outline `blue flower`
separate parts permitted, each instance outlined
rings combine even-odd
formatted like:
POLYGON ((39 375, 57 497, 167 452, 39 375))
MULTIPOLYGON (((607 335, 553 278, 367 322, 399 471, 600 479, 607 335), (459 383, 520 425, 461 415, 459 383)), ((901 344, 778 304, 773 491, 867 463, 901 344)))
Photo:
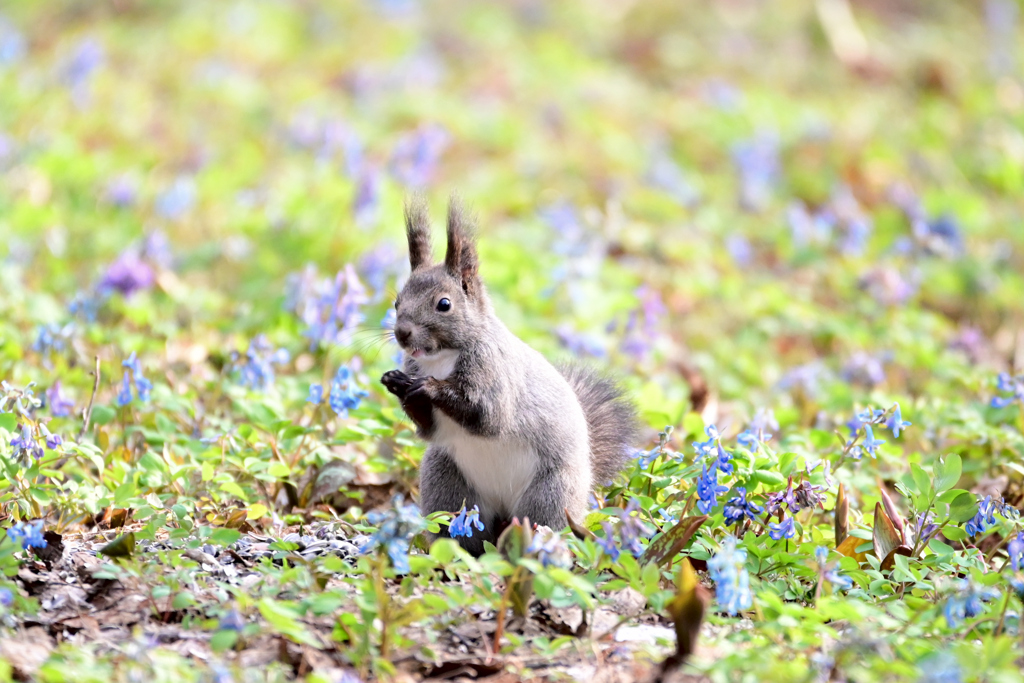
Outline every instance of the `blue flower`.
POLYGON ((323 384, 315 383, 310 385, 308 399, 307 397, 307 402, 312 404, 319 405, 323 400, 324 389, 322 385, 323 384))
POLYGON ((483 523, 479 518, 480 511, 477 504, 468 512, 464 504, 459 513, 452 521, 449 527, 449 533, 452 538, 461 537, 473 537, 473 527, 481 531, 485 528, 483 523))
POLYGON ((1007 551, 1014 570, 1021 570, 1024 565, 1024 532, 1019 532, 1014 539, 1010 541, 1007 547, 1007 551))
POLYGON ((780 523, 772 523, 768 526, 770 527, 769 536, 774 540, 778 541, 784 538, 787 539, 793 538, 795 534, 794 517, 788 517, 780 523))
POLYGON ((629 551, 637 558, 642 554, 644 549, 639 540, 642 537, 649 537, 651 532, 641 520, 639 514, 635 515, 632 513, 639 513, 641 509, 639 500, 634 497, 623 511, 619 514, 620 520, 618 527, 619 536, 621 543, 621 547, 629 551))
POLYGON ((876 450, 886 442, 883 440, 875 439, 871 425, 864 425, 865 435, 865 439, 862 445, 863 449, 869 453, 872 457, 876 457, 876 450))
POLYGON ((400 573, 408 573, 410 569, 408 556, 411 538, 426 526, 415 504, 404 504, 402 496, 398 494, 392 501, 392 508, 384 512, 372 512, 366 516, 368 521, 379 527, 361 551, 365 555, 376 549, 383 549, 390 559, 395 570, 400 573))
POLYGON ((397 319, 397 313, 395 307, 390 307, 381 321, 381 328, 387 330, 394 330, 397 319))
POLYGON ((134 350, 122 364, 125 369, 121 388, 115 401, 120 407, 130 404, 133 399, 131 388, 133 382, 140 401, 145 402, 149 400, 153 385, 150 381, 143 376, 141 366, 134 350))
POLYGON ((737 442, 742 446, 752 452, 758 452, 761 442, 771 439, 771 435, 767 435, 764 439, 759 438, 757 434, 749 429, 740 433, 737 437, 737 442))
POLYGON ((763 511, 762 507, 747 500, 746 498, 747 492, 745 487, 736 487, 737 495, 729 499, 726 503, 723 510, 725 518, 726 524, 730 526, 741 521, 744 517, 748 517, 752 520, 763 511))
POLYGON ((232 608, 219 619, 218 628, 222 630, 230 630, 240 632, 244 629, 246 622, 245 618, 241 615, 237 609, 232 608))
POLYGON ((364 228, 370 226, 376 221, 380 200, 381 172, 376 168, 369 165, 361 169, 357 177, 355 194, 352 209, 355 223, 359 226, 364 228))
POLYGON ((894 438, 898 438, 901 431, 910 426, 912 426, 912 423, 908 421, 904 421, 902 418, 900 406, 896 402, 894 412, 887 422, 886 427, 892 430, 894 438))
POLYGON ((5 608, 10 606, 13 602, 14 596, 11 590, 3 586, 0 590, 0 606, 5 608))
POLYGON ((739 203, 744 210, 758 211, 764 208, 771 198, 780 175, 780 167, 778 143, 775 135, 762 132, 755 137, 735 145, 732 151, 733 162, 740 178, 739 203))
POLYGON ((999 592, 994 589, 982 586, 971 579, 958 581, 956 585, 956 592, 947 599, 943 609, 943 613, 950 628, 957 628, 965 618, 972 618, 984 612, 984 602, 999 597, 999 592))
POLYGON ((26 549, 30 547, 37 547, 42 548, 47 546, 47 543, 43 536, 43 520, 37 520, 29 524, 23 522, 19 522, 11 527, 7 531, 7 536, 13 542, 20 543, 22 549, 26 549))
POLYGON ((125 370, 123 376, 121 388, 117 396, 116 401, 119 406, 124 406, 129 404, 133 401, 133 396, 131 388, 130 375, 129 371, 125 370))
POLYGON ((817 546, 815 549, 815 556, 818 566, 818 571, 822 578, 838 588, 845 589, 852 588, 853 582, 851 578, 839 573, 836 567, 828 563, 829 550, 824 546, 817 546))
POLYGON ((987 496, 985 499, 979 502, 978 510, 975 516, 965 524, 965 529, 970 536, 974 537, 985 532, 996 523, 995 516, 995 507, 991 496, 987 496))
POLYGON ((731 454, 724 449, 719 441, 717 445, 717 458, 714 464, 722 473, 728 475, 733 473, 733 466, 731 462, 731 454))
POLYGON ((1006 407, 1014 403, 1019 402, 1024 403, 1024 375, 1020 375, 1013 377, 1004 372, 999 374, 997 378, 997 389, 1001 392, 1013 394, 1007 397, 994 396, 991 400, 992 407, 999 408, 1006 407))
POLYGON ((530 545, 525 550, 529 553, 537 553, 538 559, 544 567, 554 566, 569 569, 573 564, 572 554, 561 535, 547 527, 539 526, 534 532, 530 545))
POLYGON ((155 211, 165 219, 174 220, 181 219, 195 204, 197 194, 195 182, 190 176, 179 176, 174 181, 171 186, 157 197, 155 204, 155 211))
POLYGON ((362 399, 368 396, 368 392, 357 387, 354 377, 348 367, 343 365, 338 370, 332 381, 329 396, 329 404, 333 411, 341 417, 347 417, 348 411, 358 408, 362 399))
POLYGON ((614 528, 608 521, 602 522, 602 527, 605 533, 604 537, 596 537, 596 543, 614 564, 617 561, 621 553, 615 540, 614 528))
POLYGON ((716 599, 721 608, 733 615, 752 606, 752 596, 749 585, 749 575, 745 566, 747 554, 746 549, 737 549, 735 537, 727 536, 718 552, 707 563, 709 574, 715 583, 716 599))
POLYGON ((917 683, 963 683, 962 672, 958 661, 955 656, 948 652, 942 652, 922 660, 918 665, 921 671, 921 676, 917 679, 917 683))
POLYGON ((713 463, 709 471, 706 464, 702 463, 702 472, 700 477, 697 482, 697 490, 699 501, 697 504, 698 509, 704 514, 709 514, 717 505, 717 498, 728 490, 728 487, 719 485, 717 481, 717 469, 713 463))
POLYGON ((273 385, 275 378, 275 372, 273 366, 287 363, 290 359, 288 352, 284 348, 275 349, 264 334, 260 334, 252 339, 243 357, 235 351, 232 355, 233 365, 241 384, 255 391, 264 391, 273 385))

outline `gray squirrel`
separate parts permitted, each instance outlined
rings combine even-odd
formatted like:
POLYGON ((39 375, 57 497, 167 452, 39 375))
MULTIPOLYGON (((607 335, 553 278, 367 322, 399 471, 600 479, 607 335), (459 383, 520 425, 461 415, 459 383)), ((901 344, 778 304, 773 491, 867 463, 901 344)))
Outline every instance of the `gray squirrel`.
POLYGON ((420 507, 424 514, 440 511, 455 512, 478 505, 484 530, 459 539, 463 547, 477 556, 484 551, 484 540, 495 544, 498 533, 514 518, 560 530, 567 525, 566 513, 582 524, 593 487, 611 481, 625 464, 637 428, 635 408, 616 383, 587 367, 572 364, 558 369, 516 336, 496 317, 478 272, 478 258, 471 224, 454 197, 447 214, 447 248, 444 263, 434 265, 430 237, 431 228, 426 206, 420 199, 406 205, 405 216, 412 272, 396 300, 395 338, 405 353, 404 369, 384 373, 380 382, 401 401, 402 407, 429 445, 420 466, 420 507))

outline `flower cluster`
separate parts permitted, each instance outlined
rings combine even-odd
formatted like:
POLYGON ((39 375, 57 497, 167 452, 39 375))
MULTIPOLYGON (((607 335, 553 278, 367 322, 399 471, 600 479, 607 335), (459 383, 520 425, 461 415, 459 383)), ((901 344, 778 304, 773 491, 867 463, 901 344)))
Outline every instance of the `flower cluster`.
POLYGON ((452 521, 449 526, 449 534, 452 538, 463 537, 473 537, 473 527, 482 532, 485 527, 479 517, 480 513, 479 506, 475 505, 471 510, 467 511, 465 503, 461 510, 452 521))
POLYGON ((1005 372, 999 374, 997 378, 997 389, 1001 392, 1009 394, 1011 396, 994 396, 991 400, 991 406, 997 408, 1003 408, 1018 402, 1024 405, 1024 374, 1015 376, 1012 376, 1005 372))
POLYGON ((727 536, 718 552, 707 562, 708 570, 715 584, 716 600, 722 609, 732 616, 752 606, 752 595, 749 584, 749 575, 745 565, 747 554, 747 550, 736 547, 736 538, 727 536))
POLYGON ((32 388, 36 382, 31 382, 22 389, 16 388, 4 379, 0 384, 0 413, 16 411, 23 416, 28 417, 34 409, 42 405, 41 399, 35 397, 32 388))
POLYGON ((845 445, 844 452, 856 459, 861 459, 865 453, 874 458, 880 446, 884 445, 887 441, 875 438, 873 427, 891 422, 891 428, 897 437, 900 430, 904 429, 911 424, 902 420, 898 404, 896 404, 891 417, 895 418, 899 414, 897 422, 887 418, 890 412, 879 409, 865 409, 855 414, 846 424, 850 431, 850 436, 845 445))
POLYGON ((411 538, 426 526, 417 506, 411 503, 406 505, 402 496, 398 495, 392 501, 392 508, 384 512, 372 512, 366 515, 367 521, 376 526, 377 530, 362 551, 364 555, 376 549, 384 550, 390 559, 395 570, 400 573, 406 573, 410 570, 409 561, 409 551, 411 538))
POLYGON ((304 272, 290 276, 285 306, 299 317, 307 327, 302 336, 309 338, 311 351, 318 345, 338 344, 347 343, 364 319, 362 309, 370 300, 367 290, 360 280, 353 265, 349 264, 333 278, 319 279, 315 269, 311 265, 304 272))
POLYGON ((966 579, 957 582, 955 592, 948 597, 943 609, 943 613, 950 628, 956 628, 966 618, 971 618, 980 614, 984 611, 984 602, 998 598, 1000 593, 992 588, 980 585, 972 579, 966 579))
POLYGON ((640 501, 636 498, 632 498, 628 506, 619 513, 619 522, 614 526, 608 521, 603 522, 602 527, 606 535, 597 539, 598 544, 613 562, 617 561, 621 553, 621 549, 625 549, 637 558, 643 553, 644 549, 640 542, 639 538, 648 538, 652 532, 634 513, 640 513, 640 501), (620 542, 616 545, 615 537, 616 531, 620 542))
MULTIPOLYGON (((358 387, 355 382, 355 378, 351 370, 346 366, 342 365, 338 369, 331 383, 328 401, 331 408, 339 417, 347 417, 349 411, 358 408, 362 399, 368 396, 368 392, 358 387)), ((308 402, 318 405, 323 401, 324 387, 320 384, 310 384, 308 402)))
POLYGON ((672 426, 666 426, 664 430, 658 434, 659 442, 654 448, 647 451, 637 449, 634 454, 637 459, 641 469, 647 469, 655 459, 663 455, 670 457, 678 457, 678 454, 673 454, 667 447, 668 440, 673 430, 672 426))
POLYGON ((232 352, 232 363, 242 385, 256 391, 264 391, 273 385, 275 378, 274 365, 281 365, 286 363, 291 359, 287 350, 282 348, 275 349, 265 336, 261 334, 252 339, 244 355, 237 352, 232 352))
POLYGON ((546 567, 559 567, 567 569, 572 567, 573 561, 572 554, 561 535, 548 527, 541 525, 534 530, 531 542, 526 549, 526 553, 536 553, 541 564, 546 567))
POLYGON ((51 450, 56 450, 62 445, 63 439, 60 435, 52 434, 45 424, 32 425, 24 421, 16 437, 12 438, 10 444, 13 450, 13 455, 15 459, 26 462, 31 458, 38 460, 43 457, 44 451, 38 442, 40 438, 44 440, 47 448, 51 450))
POLYGON ((47 543, 43 536, 43 520, 37 520, 31 523, 19 522, 7 529, 7 536, 12 542, 20 544, 22 549, 26 549, 32 547, 37 547, 42 548, 47 546, 47 543))
POLYGON ((735 496, 729 499, 725 504, 723 511, 725 518, 726 525, 730 526, 741 521, 746 517, 753 521, 763 510, 763 507, 747 500, 747 491, 745 487, 737 487, 735 496))
POLYGON ((138 397, 141 402, 148 402, 153 385, 148 379, 143 376, 141 365, 134 350, 127 359, 121 363, 123 368, 125 367, 121 388, 116 398, 116 405, 125 406, 131 403, 133 399, 132 387, 133 383, 138 397))
POLYGON ((721 435, 714 424, 705 428, 705 433, 708 438, 705 442, 697 441, 692 444, 696 450, 699 458, 704 458, 701 475, 697 482, 697 491, 699 500, 697 506, 702 513, 708 514, 718 505, 718 497, 727 491, 728 487, 718 485, 718 471, 728 474, 733 473, 733 466, 731 462, 731 455, 721 446, 721 435), (710 467, 706 461, 711 458, 710 467))
POLYGON ((974 517, 965 523, 965 529, 970 536, 974 537, 985 532, 996 524, 995 515, 996 509, 991 496, 987 496, 986 498, 979 502, 978 510, 974 517))

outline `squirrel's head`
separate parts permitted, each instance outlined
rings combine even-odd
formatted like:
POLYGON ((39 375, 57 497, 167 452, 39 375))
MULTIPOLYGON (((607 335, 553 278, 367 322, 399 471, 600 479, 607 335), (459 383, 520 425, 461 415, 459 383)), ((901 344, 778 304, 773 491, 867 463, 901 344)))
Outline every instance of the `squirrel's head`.
POLYGON ((449 205, 447 220, 447 248, 444 263, 433 264, 430 235, 431 229, 426 205, 418 200, 406 205, 405 215, 412 273, 395 302, 397 317, 395 327, 395 337, 400 346, 415 359, 429 358, 440 352, 461 349, 473 340, 489 311, 488 299, 478 273, 478 258, 471 224, 458 202, 453 198, 449 205))

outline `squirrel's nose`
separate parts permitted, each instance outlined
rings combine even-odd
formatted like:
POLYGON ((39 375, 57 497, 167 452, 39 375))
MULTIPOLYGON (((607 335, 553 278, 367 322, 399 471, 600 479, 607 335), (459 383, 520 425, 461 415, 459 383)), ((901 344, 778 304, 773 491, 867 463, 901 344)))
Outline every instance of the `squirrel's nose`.
POLYGON ((412 325, 406 322, 401 322, 396 325, 395 334, 397 340, 402 347, 406 346, 412 337, 412 325))

